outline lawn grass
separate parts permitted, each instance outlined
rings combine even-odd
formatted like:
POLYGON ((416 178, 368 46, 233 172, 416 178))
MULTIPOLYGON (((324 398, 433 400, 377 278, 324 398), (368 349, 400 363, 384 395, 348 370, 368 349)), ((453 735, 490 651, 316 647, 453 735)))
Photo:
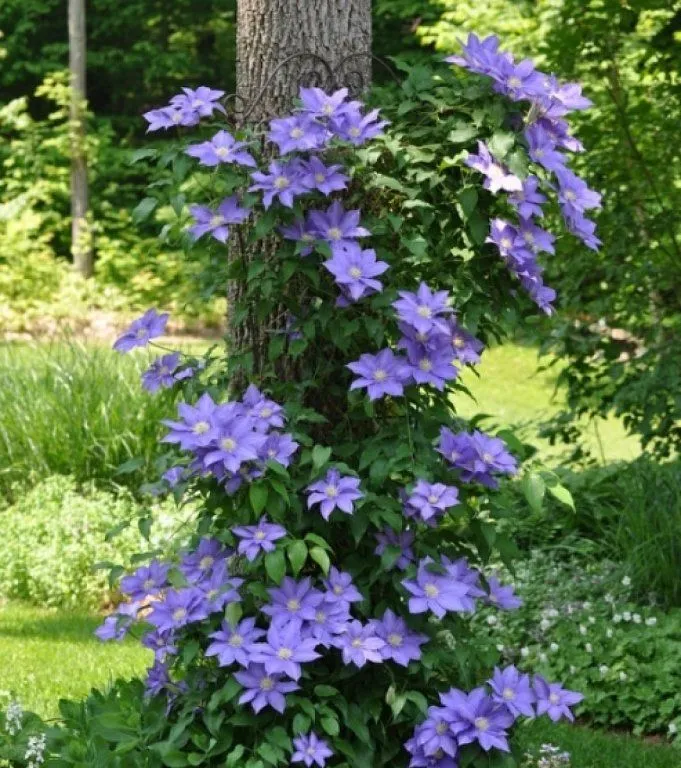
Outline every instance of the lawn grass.
MULTIPOLYGON (((547 461, 565 451, 560 446, 551 447, 547 441, 537 438, 534 423, 545 420, 560 410, 563 404, 561 393, 554 394, 557 370, 537 372, 539 360, 535 346, 508 343, 483 352, 482 362, 473 369, 463 370, 462 381, 474 395, 475 401, 463 394, 457 394, 455 404, 460 414, 467 418, 481 412, 490 415, 490 424, 519 427, 523 437, 540 448, 542 457, 547 461)), ((620 420, 612 417, 592 423, 583 422, 584 440, 595 456, 605 463, 620 459, 626 460, 636 458, 641 452, 638 439, 628 436, 620 420)))
POLYGON ((602 732, 562 723, 554 724, 542 718, 532 722, 519 729, 517 740, 524 750, 532 749, 536 750, 542 743, 550 743, 571 754, 571 768, 681 768, 681 748, 664 744, 649 744, 630 736, 602 732))
POLYGON ((102 619, 88 614, 42 609, 18 603, 7 603, 0 606, 0 691, 9 692, 16 696, 25 708, 49 718, 57 714, 57 703, 60 698, 83 698, 93 686, 103 686, 116 677, 129 677, 141 673, 151 662, 152 653, 132 639, 120 643, 103 643, 92 634, 102 619))

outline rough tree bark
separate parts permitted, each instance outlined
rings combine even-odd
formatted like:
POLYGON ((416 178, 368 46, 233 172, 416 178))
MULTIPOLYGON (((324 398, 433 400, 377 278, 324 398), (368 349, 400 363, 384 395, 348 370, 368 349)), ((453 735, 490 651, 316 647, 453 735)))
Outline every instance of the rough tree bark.
MULTIPOLYGON (((355 93, 369 85, 371 80, 371 0, 237 0, 237 109, 242 111, 247 122, 258 122, 289 112, 300 85, 345 86, 355 93)), ((231 347, 239 351, 252 350, 256 379, 266 355, 266 346, 273 330, 280 330, 284 322, 283 313, 277 313, 264 323, 248 318, 237 326, 228 315, 228 330, 231 347)), ((236 306, 243 288, 236 281, 230 288, 228 296, 229 306, 236 306)), ((274 243, 269 246, 260 242, 257 249, 260 255, 274 250, 274 243)), ((235 254, 239 258, 250 259, 247 252, 235 254)), ((293 371, 281 371, 282 376, 293 375, 293 371)))
POLYGON ((71 195, 72 241, 71 248, 74 265, 83 277, 88 278, 93 275, 93 258, 91 238, 87 217, 88 205, 88 191, 87 164, 85 146, 85 122, 84 118, 86 91, 86 45, 85 0, 68 0, 69 59, 71 92, 70 117, 71 125, 71 195))

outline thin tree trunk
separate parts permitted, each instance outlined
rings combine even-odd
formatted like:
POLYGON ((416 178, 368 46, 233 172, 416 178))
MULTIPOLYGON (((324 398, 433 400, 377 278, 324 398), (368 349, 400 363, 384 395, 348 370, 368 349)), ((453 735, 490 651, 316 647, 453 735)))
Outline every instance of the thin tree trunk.
POLYGON ((85 140, 86 56, 85 0, 69 0, 68 5, 69 57, 71 92, 70 119, 71 123, 71 196, 72 240, 71 249, 75 267, 83 277, 88 278, 93 275, 93 257, 91 235, 87 217, 88 207, 88 185, 85 140))
MULTIPOLYGON (((318 85, 326 89, 346 86, 355 94, 369 87, 371 79, 371 0, 237 0, 237 108, 245 122, 257 123, 291 111, 300 86, 318 85)), ((236 325, 228 310, 228 329, 230 344, 236 351, 252 351, 256 380, 266 358, 266 347, 273 331, 281 329, 285 323, 284 311, 278 312, 264 323, 250 317, 236 325)), ((228 290, 228 307, 234 307, 240 300, 244 287, 235 281, 228 290)), ((274 253, 277 244, 260 241, 257 250, 259 257, 274 253)), ((239 249, 238 242, 233 244, 233 257, 249 261, 252 254, 246 249, 239 249)), ((294 371, 281 370, 281 376, 295 376, 294 371)))

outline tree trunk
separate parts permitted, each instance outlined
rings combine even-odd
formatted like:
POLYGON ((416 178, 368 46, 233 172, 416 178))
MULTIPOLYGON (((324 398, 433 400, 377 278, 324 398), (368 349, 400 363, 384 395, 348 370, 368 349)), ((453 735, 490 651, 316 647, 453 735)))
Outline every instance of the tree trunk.
POLYGON ((93 275, 93 258, 91 234, 87 217, 88 207, 88 186, 85 141, 86 58, 85 0, 68 0, 69 59, 71 91, 70 117, 71 125, 71 195, 72 239, 71 249, 74 265, 83 277, 88 278, 93 275))
MULTIPOLYGON (((355 96, 369 87, 371 79, 371 0, 237 0, 237 111, 245 122, 256 123, 290 112, 300 86, 318 85, 328 91, 347 86, 355 96)), ((273 331, 281 330, 285 323, 284 311, 278 312, 264 323, 249 317, 237 325, 233 323, 228 311, 228 328, 230 344, 235 351, 252 351, 256 380, 266 357, 266 346, 273 331)), ((244 288, 236 281, 229 288, 228 297, 229 307, 235 307, 244 288)), ((275 252, 276 242, 258 244, 258 256, 275 252)), ((240 252, 235 242, 235 257, 249 261, 250 254, 240 252)), ((293 371, 281 370, 281 375, 287 377, 295 375, 293 371)))

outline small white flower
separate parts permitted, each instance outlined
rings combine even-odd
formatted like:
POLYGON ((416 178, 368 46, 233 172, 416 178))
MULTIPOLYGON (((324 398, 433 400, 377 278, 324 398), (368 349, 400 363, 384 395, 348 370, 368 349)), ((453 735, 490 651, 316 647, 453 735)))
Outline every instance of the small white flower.
POLYGON ((612 619, 613 623, 617 624, 621 622, 622 620, 622 616, 619 614, 615 614, 612 619))
POLYGON ((621 682, 625 682, 628 678, 628 675, 623 671, 622 670, 619 674, 619 679, 621 682))
POLYGON ((583 609, 588 611, 589 609, 590 611, 591 605, 592 605, 590 601, 587 601, 583 603, 583 609))
POLYGON ((610 603, 614 603, 615 599, 613 595, 609 593, 604 596, 604 598, 605 602, 610 603))
POLYGON ((570 668, 570 674, 573 675, 577 673, 577 668, 573 665, 571 665, 570 668))
POLYGON ((590 654, 593 653, 593 648, 591 643, 587 643, 586 642, 585 647, 586 652, 590 654))
POLYGON ((669 724, 668 728, 668 732, 673 735, 677 733, 678 729, 677 725, 673 722, 669 724))
POLYGON ((602 676, 604 676, 608 673, 609 669, 610 668, 606 665, 603 665, 599 666, 599 671, 602 676))
POLYGON ((645 624, 650 627, 655 626, 657 623, 657 618, 655 617, 650 617, 645 620, 645 624))
POLYGON ((547 662, 548 658, 546 653, 542 652, 541 652, 538 657, 540 662, 544 663, 547 662))
POLYGON ((551 623, 552 622, 547 619, 543 619, 540 623, 540 629, 544 632, 550 628, 551 627, 551 623))
POLYGON ((642 619, 641 615, 637 613, 634 613, 632 617, 633 621, 636 625, 641 623, 642 619))
POLYGON ((589 616, 588 619, 589 624, 593 624, 592 625, 596 623, 596 621, 595 617, 591 616, 589 616))
POLYGON ((583 636, 587 634, 587 627, 584 625, 580 625, 579 630, 580 634, 583 636))
POLYGON ((623 586, 627 587, 631 585, 631 578, 628 576, 624 576, 621 582, 623 586))
POLYGON ((486 621, 489 626, 493 626, 497 624, 498 620, 496 616, 492 615, 491 615, 487 617, 486 621))
POLYGON ((550 649, 552 652, 556 652, 559 648, 559 644, 552 642, 550 645, 550 649))
POLYGON ((529 648, 525 647, 524 647, 520 649, 520 654, 522 658, 526 658, 529 656, 530 652, 529 648))
POLYGON ((628 622, 632 620, 632 616, 631 612, 627 611, 624 611, 622 615, 624 620, 624 621, 628 622))
POLYGON ((497 643, 496 648, 499 653, 504 653, 505 649, 504 645, 502 644, 498 644, 497 643))
POLYGON ((613 637, 614 633, 614 632, 611 627, 606 630, 606 637, 610 639, 611 638, 613 637))

